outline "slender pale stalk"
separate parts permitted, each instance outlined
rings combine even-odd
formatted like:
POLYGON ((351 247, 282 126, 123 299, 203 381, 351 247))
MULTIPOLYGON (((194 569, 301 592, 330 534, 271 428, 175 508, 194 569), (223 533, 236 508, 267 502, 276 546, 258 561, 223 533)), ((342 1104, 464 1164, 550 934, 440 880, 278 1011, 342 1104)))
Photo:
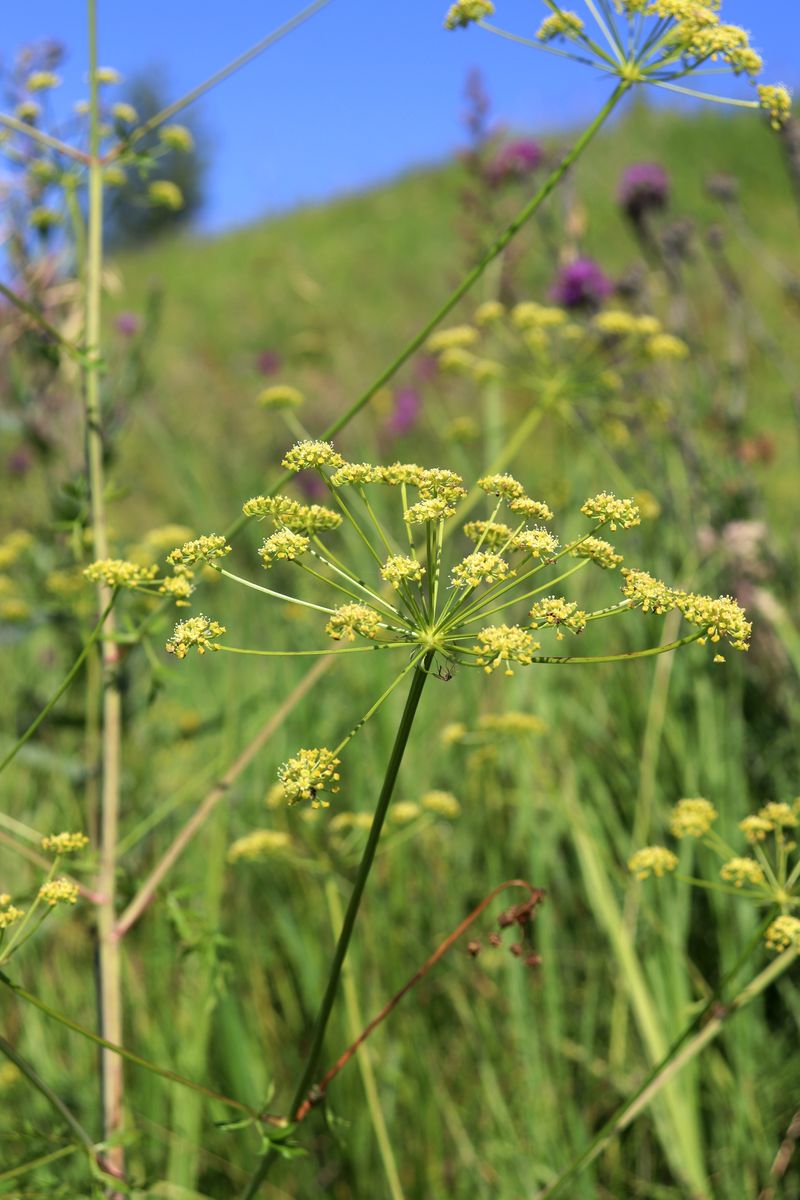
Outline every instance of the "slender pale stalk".
MULTIPOLYGON (((113 610, 101 621, 103 684, 101 748, 100 857, 96 889, 101 895, 97 919, 100 1031, 106 1041, 122 1042, 121 970, 119 941, 114 935, 116 895, 116 852, 118 829, 121 757, 121 695, 119 683, 119 649, 113 641, 115 627, 113 610)), ((90 104, 90 160, 88 172, 88 216, 87 220, 85 409, 87 463, 94 558, 107 559, 108 549, 102 419, 100 396, 103 241, 103 173, 99 155, 100 123, 97 72, 97 0, 87 0, 90 104)), ((123 1076, 121 1060, 103 1048, 100 1055, 104 1140, 114 1140, 122 1128, 123 1076)), ((113 1173, 124 1176, 124 1149, 115 1144, 108 1153, 113 1173)), ((98 605, 101 615, 111 606, 112 594, 107 585, 98 585, 98 605)))
MULTIPOLYGON (((423 690, 428 677, 428 669, 433 656, 429 653, 423 662, 415 668, 405 706, 397 732, 369 833, 359 866, 330 968, 328 980, 313 1031, 311 1047, 291 1104, 290 1117, 294 1118, 313 1080, 323 1046, 325 1034, 336 996, 340 977, 365 888, 375 856, 382 830, 423 690)), ((275 1157, 275 1152, 271 1147, 263 1156, 256 1170, 242 1193, 241 1200, 249 1200, 257 1194, 275 1157)))

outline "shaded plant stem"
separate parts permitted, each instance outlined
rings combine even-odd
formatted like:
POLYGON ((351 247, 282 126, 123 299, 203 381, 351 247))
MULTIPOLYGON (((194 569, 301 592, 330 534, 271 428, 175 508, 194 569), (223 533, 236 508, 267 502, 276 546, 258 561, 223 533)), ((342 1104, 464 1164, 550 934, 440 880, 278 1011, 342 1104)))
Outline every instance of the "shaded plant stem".
MULTIPOLYGON (((404 710, 398 728, 370 830, 358 869, 329 972, 328 980, 315 1023, 310 1050, 290 1107, 290 1119, 294 1120, 312 1083, 320 1056, 328 1023, 336 996, 343 964, 348 949, 364 891, 376 853, 382 830, 423 690, 433 656, 430 652, 414 671, 404 710)), ((276 1155, 275 1151, 271 1146, 265 1153, 242 1194, 241 1200, 249 1200, 257 1194, 276 1155)))

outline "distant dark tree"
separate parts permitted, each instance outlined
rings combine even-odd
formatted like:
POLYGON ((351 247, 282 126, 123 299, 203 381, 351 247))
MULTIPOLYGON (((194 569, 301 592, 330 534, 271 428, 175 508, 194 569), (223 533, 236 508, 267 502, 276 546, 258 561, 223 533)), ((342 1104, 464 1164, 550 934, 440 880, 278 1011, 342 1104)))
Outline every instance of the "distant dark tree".
MULTIPOLYGON (((203 205, 207 163, 207 144, 196 120, 186 121, 181 116, 139 139, 135 144, 140 156, 140 167, 128 167, 124 181, 108 187, 107 238, 113 247, 139 244, 187 224, 203 205), (181 138, 181 131, 190 136, 181 138)), ((119 102, 114 104, 109 116, 121 134, 127 129, 141 125, 164 109, 169 102, 163 80, 154 72, 132 78, 119 102), (125 111, 128 105, 136 112, 135 120, 125 111)))

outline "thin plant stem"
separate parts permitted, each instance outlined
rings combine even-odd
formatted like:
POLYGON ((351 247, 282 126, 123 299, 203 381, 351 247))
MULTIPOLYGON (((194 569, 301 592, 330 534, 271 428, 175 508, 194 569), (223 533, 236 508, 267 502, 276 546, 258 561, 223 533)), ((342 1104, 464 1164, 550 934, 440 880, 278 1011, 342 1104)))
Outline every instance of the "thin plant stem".
POLYGON ((67 1126, 78 1144, 102 1167, 103 1163, 97 1156, 94 1143, 90 1136, 57 1094, 50 1088, 36 1071, 4 1037, 0 1036, 0 1050, 17 1068, 28 1081, 47 1101, 60 1116, 67 1126))
MULTIPOLYGON (((178 1073, 150 1061, 121 1046, 111 1042, 51 1007, 34 994, 14 983, 0 970, 0 982, 21 999, 32 1005, 48 1017, 112 1054, 163 1078, 228 1106, 258 1122, 274 1123, 275 1119, 258 1112, 242 1102, 186 1078, 178 1073)), ((6 1052, 1 1044, 0 1049, 6 1052)))
POLYGON ((112 595, 99 620, 67 674, 38 715, 0 762, 0 774, 6 768, 35 733, 73 681, 94 645, 104 632, 105 623, 111 612, 115 597, 112 595))
MULTIPOLYGON (((115 626, 113 611, 109 611, 103 626, 102 661, 101 787, 100 792, 100 859, 96 889, 101 895, 97 918, 99 1011, 101 1035, 110 1042, 122 1043, 122 1010, 120 948, 114 933, 116 898, 116 847, 118 832, 120 787, 122 712, 119 674, 120 650, 114 643, 115 626)), ((88 55, 89 59, 90 157, 88 176, 87 257, 85 275, 86 328, 85 398, 86 450, 94 556, 96 560, 108 559, 108 537, 105 494, 104 450, 100 392, 102 276, 103 264, 103 171, 100 159, 100 120, 98 87, 97 0, 87 0, 88 55)), ((121 1059, 103 1048, 100 1055, 104 1141, 114 1141, 122 1128, 123 1076, 121 1059)), ((124 1175, 124 1148, 118 1143, 109 1149, 111 1168, 121 1179, 124 1175)), ((99 612, 109 609, 113 594, 105 584, 98 585, 99 612)))
POLYGON ((37 142, 64 155, 82 163, 88 163, 89 157, 82 151, 65 143, 54 137, 10 115, 2 113, 0 117, 0 125, 28 137, 37 142))
POLYGON ((52 324, 48 322, 37 308, 26 301, 0 280, 0 294, 4 297, 15 307, 37 325, 63 349, 78 360, 83 361, 83 351, 63 336, 52 324))
MULTIPOLYGON (((429 652, 423 662, 415 667, 405 706, 397 732, 369 833, 358 869, 331 965, 327 983, 316 1020, 309 1052, 291 1104, 290 1113, 293 1120, 313 1080, 323 1046, 325 1034, 336 996, 340 977, 364 891, 371 869, 400 768, 426 681, 432 656, 429 652)), ((258 1192, 277 1154, 271 1146, 264 1155, 241 1195, 241 1200, 251 1200, 258 1192)))
POLYGON ((75 1153, 79 1147, 74 1144, 70 1144, 6 1171, 0 1172, 0 1183, 8 1182, 34 1170, 65 1158, 75 1153))
MULTIPOLYGON (((387 1185, 391 1200, 405 1200, 377 1086, 370 1049, 364 1044, 359 1050, 357 1061, 379 1152, 386 1176, 387 1185)), ((349 1038, 354 1041, 359 1035, 364 1024, 356 985, 350 962, 343 963, 342 981, 349 1038)), ((343 913, 339 892, 334 880, 329 878, 325 884, 325 892, 334 938, 339 935, 343 922, 343 913)))
POLYGON ((248 64, 273 45, 307 21, 328 4, 331 0, 316 0, 258 42, 249 49, 181 97, 157 113, 134 131, 128 139, 106 156, 105 162, 110 162, 126 149, 179 113, 217 85, 248 64))

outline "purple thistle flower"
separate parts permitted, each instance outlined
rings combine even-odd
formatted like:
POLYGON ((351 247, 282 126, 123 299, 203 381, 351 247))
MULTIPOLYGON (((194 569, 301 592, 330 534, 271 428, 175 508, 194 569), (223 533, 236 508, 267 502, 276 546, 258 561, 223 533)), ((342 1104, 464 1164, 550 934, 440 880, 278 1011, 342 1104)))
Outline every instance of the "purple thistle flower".
POLYGON ((418 391, 412 387, 405 386, 395 389, 393 396, 393 406, 392 411, 386 423, 386 432, 394 437, 400 436, 412 429, 416 422, 421 405, 421 399, 418 391))
POLYGON ((140 318, 135 313, 126 311, 119 314, 115 320, 115 327, 118 333, 126 337, 130 337, 134 336, 139 332, 141 325, 140 318))
POLYGON ((541 145, 532 138, 518 138, 503 145, 487 168, 487 176, 490 182, 495 185, 511 181, 524 179, 540 165, 544 155, 541 145))
POLYGON ((9 474, 20 477, 26 475, 33 463, 31 451, 26 446, 20 446, 11 453, 7 460, 7 467, 9 474))
POLYGON ((629 166, 621 176, 618 194, 618 201, 630 219, 635 223, 640 223, 648 213, 665 208, 668 202, 670 188, 668 174, 658 163, 640 163, 629 166))
POLYGON ((271 350, 265 350, 258 354, 256 361, 256 368, 263 375, 268 376, 273 374, 280 370, 282 363, 281 355, 277 351, 271 350))
POLYGON ((596 308, 614 291, 614 285, 602 269, 594 260, 585 257, 577 259, 561 268, 550 290, 550 298, 567 309, 582 308, 596 308))

